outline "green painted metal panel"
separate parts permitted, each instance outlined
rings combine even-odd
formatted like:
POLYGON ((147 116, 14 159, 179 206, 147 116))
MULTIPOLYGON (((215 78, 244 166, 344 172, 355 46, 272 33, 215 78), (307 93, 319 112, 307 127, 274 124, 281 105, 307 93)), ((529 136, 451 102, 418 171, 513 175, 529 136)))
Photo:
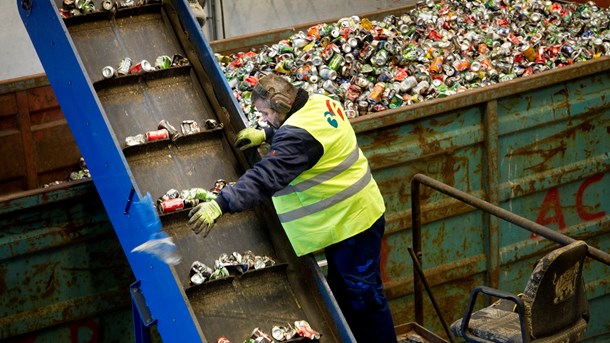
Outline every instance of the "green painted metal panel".
POLYGON ((27 342, 68 342, 133 341, 133 327, 129 289, 133 276, 96 191, 90 181, 73 183, 0 198, 0 292, 0 340, 27 342))
MULTIPOLYGON (((419 172, 484 199, 489 199, 490 190, 496 191, 497 203, 505 209, 571 236, 584 240, 603 251, 608 251, 609 238, 610 183, 608 151, 610 140, 610 112, 605 90, 610 86, 609 75, 604 73, 551 84, 546 86, 476 104, 375 129, 367 127, 359 132, 359 140, 371 160, 376 180, 381 185, 388 208, 388 232, 386 236, 384 277, 397 323, 414 319, 407 314, 411 309, 411 264, 405 248, 411 245, 409 179, 419 172), (497 115, 497 150, 489 151, 490 128, 485 123, 485 116, 497 115), (486 174, 497 173, 497 180, 490 185, 486 174), (487 106, 496 108, 496 113, 490 113, 487 106), (497 164, 490 163, 489 158, 497 158, 497 164)), ((501 220, 497 232, 499 263, 496 269, 490 269, 488 225, 484 214, 449 199, 438 192, 423 188, 422 193, 424 227, 422 233, 423 265, 446 320, 450 322, 462 316, 470 289, 491 279, 498 280, 494 287, 517 293, 522 292, 536 260, 558 245, 533 236, 529 232, 501 220)), ((589 259, 585 271, 588 297, 591 303, 592 315, 586 338, 590 342, 610 339, 610 316, 600 308, 609 305, 608 286, 610 279, 610 267, 589 259)), ((425 325, 437 332, 443 331, 429 303, 425 312, 425 325)))

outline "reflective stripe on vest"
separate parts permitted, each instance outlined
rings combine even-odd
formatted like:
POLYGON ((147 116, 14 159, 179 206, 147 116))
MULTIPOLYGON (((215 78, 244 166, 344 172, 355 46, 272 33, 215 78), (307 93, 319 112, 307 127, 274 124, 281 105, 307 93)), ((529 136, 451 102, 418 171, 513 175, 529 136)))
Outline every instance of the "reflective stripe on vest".
POLYGON ((310 98, 306 106, 289 117, 283 125, 297 127, 306 131, 323 146, 324 153, 314 166, 300 174, 285 188, 275 193, 272 198, 277 214, 298 257, 313 252, 349 238, 367 229, 386 211, 384 201, 370 170, 366 157, 358 147, 356 136, 341 104, 325 96, 314 94, 310 98))
POLYGON ((353 165, 358 160, 359 156, 359 148, 356 146, 350 155, 338 165, 332 169, 322 173, 308 180, 306 180, 296 185, 289 185, 285 188, 275 193, 274 196, 282 196, 290 194, 296 192, 302 192, 310 188, 318 185, 326 181, 327 181, 343 172, 353 165))
POLYGON ((366 187, 371 180, 371 173, 369 167, 366 172, 360 179, 350 186, 334 195, 319 202, 277 215, 282 223, 289 222, 320 211, 329 207, 354 195, 366 187))

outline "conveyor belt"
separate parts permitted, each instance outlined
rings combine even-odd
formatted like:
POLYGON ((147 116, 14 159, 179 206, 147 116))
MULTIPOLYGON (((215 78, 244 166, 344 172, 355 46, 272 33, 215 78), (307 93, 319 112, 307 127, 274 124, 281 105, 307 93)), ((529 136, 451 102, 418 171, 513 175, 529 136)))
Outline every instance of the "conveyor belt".
MULTIPOLYGON (((322 335, 322 342, 343 342, 353 339, 313 258, 297 259, 278 224, 271 208, 253 210, 238 214, 223 216, 206 239, 193 233, 188 226, 188 209, 161 215, 162 229, 172 236, 182 257, 182 264, 168 267, 147 255, 129 253, 145 236, 137 215, 130 216, 129 204, 149 192, 154 200, 170 189, 210 188, 217 179, 236 180, 243 171, 244 159, 229 145, 229 140, 243 124, 243 119, 230 117, 229 112, 217 113, 221 107, 230 108, 233 103, 226 103, 228 88, 218 72, 211 53, 200 31, 185 2, 180 1, 148 4, 140 7, 120 9, 116 12, 101 12, 63 19, 56 14, 63 1, 47 4, 43 0, 30 7, 18 0, 22 16, 82 153, 91 169, 94 181, 129 260, 152 316, 164 341, 190 341, 196 336, 203 341, 213 341, 222 334, 234 342, 242 342, 257 326, 271 333, 271 327, 305 319, 322 335), (274 266, 194 286, 189 285, 190 264, 197 259, 210 266, 221 253, 243 252, 247 250, 271 257, 278 263, 274 266), (192 64, 140 74, 104 79, 101 71, 106 65, 115 67, 128 56, 136 63, 145 59, 153 63, 158 55, 187 56, 192 64), (164 140, 126 147, 125 138, 154 130, 162 119, 179 129, 182 120, 195 120, 202 128, 202 132, 173 140, 164 140), (218 128, 206 130, 204 124, 209 118, 224 124, 218 128), (129 188, 134 188, 136 197, 128 200, 129 188), (210 88, 223 95, 210 94, 210 88), (175 304, 176 299, 182 299, 183 304, 175 304)), ((146 326, 150 325, 142 311, 146 326)))

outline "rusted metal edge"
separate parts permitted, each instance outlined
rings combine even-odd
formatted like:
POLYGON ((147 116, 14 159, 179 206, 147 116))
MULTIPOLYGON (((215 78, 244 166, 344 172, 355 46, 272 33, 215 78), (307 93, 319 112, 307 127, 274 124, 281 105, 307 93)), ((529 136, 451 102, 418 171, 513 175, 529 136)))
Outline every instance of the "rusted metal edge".
POLYGON ((81 180, 71 181, 47 188, 41 188, 13 193, 4 196, 0 196, 0 215, 30 207, 44 205, 50 203, 64 200, 83 195, 89 195, 93 192, 97 194, 91 179, 83 179, 81 180))
POLYGON ((45 73, 38 74, 17 78, 0 81, 0 95, 3 95, 9 93, 26 90, 39 87, 51 85, 50 84, 45 73))

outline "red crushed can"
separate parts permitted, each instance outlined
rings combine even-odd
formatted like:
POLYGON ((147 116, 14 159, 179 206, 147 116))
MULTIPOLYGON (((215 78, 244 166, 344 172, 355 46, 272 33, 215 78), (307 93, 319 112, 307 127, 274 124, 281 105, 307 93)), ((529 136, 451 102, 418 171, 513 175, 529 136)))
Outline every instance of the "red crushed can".
POLYGON ((354 101, 361 95, 361 89, 357 85, 351 84, 348 89, 346 97, 351 100, 354 101))
POLYGON ((228 338, 227 338, 223 336, 222 336, 217 339, 216 343, 231 343, 228 338))
POLYGON ((302 320, 300 321, 295 321, 295 329, 298 335, 307 338, 311 340, 318 339, 320 338, 320 333, 312 329, 310 325, 307 321, 302 320))
POLYGON ((146 137, 148 142, 160 140, 169 139, 169 134, 168 130, 164 129, 159 130, 151 131, 146 132, 146 137))
POLYGON ((397 68, 394 77, 395 81, 401 82, 402 81, 408 76, 408 73, 406 68, 397 68))
POLYGON ((258 78, 254 76, 248 76, 244 78, 244 82, 246 86, 250 87, 254 87, 258 82, 258 78))
POLYGON ((184 202, 182 198, 173 198, 161 202, 158 207, 161 213, 167 213, 174 212, 176 211, 184 208, 184 202))
POLYGON ((431 30, 428 35, 428 39, 429 38, 433 40, 438 41, 442 39, 442 37, 437 31, 433 30, 431 30))

